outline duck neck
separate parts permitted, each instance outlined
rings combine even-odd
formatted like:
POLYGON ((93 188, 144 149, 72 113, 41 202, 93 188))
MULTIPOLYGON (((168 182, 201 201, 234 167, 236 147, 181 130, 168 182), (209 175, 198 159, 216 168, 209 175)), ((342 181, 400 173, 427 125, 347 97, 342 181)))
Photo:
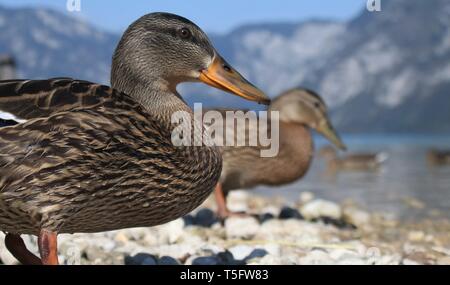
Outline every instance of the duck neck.
POLYGON ((170 82, 161 78, 156 77, 144 80, 145 82, 136 78, 128 78, 125 80, 117 79, 113 76, 111 80, 112 86, 115 89, 128 95, 141 104, 150 115, 163 122, 170 124, 172 114, 176 112, 181 111, 192 113, 192 110, 178 93, 176 89, 176 84, 170 84, 170 82))
POLYGON ((296 175, 303 176, 308 169, 311 162, 314 149, 313 141, 310 129, 306 126, 302 124, 284 122, 280 121, 280 157, 283 157, 285 160, 290 161, 292 171, 294 171, 296 175))

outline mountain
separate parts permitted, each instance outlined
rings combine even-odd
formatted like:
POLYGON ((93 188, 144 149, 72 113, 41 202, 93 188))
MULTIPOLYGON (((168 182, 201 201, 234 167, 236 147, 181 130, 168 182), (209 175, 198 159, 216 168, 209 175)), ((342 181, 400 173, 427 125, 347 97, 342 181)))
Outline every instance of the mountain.
POLYGON ((0 54, 4 53, 13 54, 17 61, 20 76, 27 78, 43 78, 64 76, 89 79, 106 83, 109 82, 109 71, 112 54, 120 35, 103 32, 80 20, 52 10, 27 8, 23 9, 12 9, 0 7, 0 54))
MULTIPOLYGON (((365 8, 354 18, 346 22, 320 20, 286 23, 265 23, 242 26, 224 35, 210 34, 211 39, 224 57, 254 83, 273 96, 286 89, 297 86, 304 86, 318 91, 325 99, 331 110, 333 120, 341 132, 450 132, 450 45, 450 2, 446 0, 392 0, 382 2, 382 12, 368 12, 365 8)), ((21 76, 33 78, 68 76, 108 83, 111 55, 120 36, 101 31, 78 19, 49 10, 41 9, 9 9, 0 7, 0 53, 11 53, 16 56, 21 76)), ((197 84, 181 85, 182 92, 189 102, 201 101, 210 106, 245 107, 255 108, 254 104, 197 84)))

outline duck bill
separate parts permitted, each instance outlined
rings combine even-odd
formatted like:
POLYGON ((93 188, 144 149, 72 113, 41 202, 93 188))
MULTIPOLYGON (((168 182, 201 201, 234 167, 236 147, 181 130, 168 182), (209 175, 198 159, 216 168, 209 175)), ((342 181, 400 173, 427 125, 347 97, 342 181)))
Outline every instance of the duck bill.
POLYGON ((320 133, 328 140, 338 148, 341 150, 346 151, 347 149, 346 145, 344 144, 332 125, 328 120, 320 124, 320 126, 316 130, 320 133))
POLYGON ((218 55, 216 55, 213 61, 207 69, 201 71, 199 79, 204 83, 216 88, 239 96, 251 101, 255 101, 261 104, 270 105, 270 98, 265 95, 264 93, 249 82, 223 59, 218 55))

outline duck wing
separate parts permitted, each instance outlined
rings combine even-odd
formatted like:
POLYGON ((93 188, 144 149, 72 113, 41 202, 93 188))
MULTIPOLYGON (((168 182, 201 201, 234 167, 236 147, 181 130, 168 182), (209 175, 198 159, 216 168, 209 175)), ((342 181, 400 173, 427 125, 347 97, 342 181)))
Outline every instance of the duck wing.
POLYGON ((1 121, 2 125, 12 125, 16 122, 22 122, 36 118, 48 117, 56 112, 67 111, 79 107, 85 107, 94 106, 110 98, 114 91, 110 87, 85 81, 68 78, 55 78, 46 80, 14 80, 0 81, 0 103, 1 121))

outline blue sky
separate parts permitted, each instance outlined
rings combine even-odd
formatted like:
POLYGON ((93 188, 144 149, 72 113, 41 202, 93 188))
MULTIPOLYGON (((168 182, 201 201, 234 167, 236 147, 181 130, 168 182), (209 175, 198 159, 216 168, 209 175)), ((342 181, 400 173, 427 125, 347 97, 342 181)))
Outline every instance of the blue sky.
MULTIPOLYGON (((299 21, 314 18, 348 19, 356 14, 365 6, 366 0, 262 0, 116 0, 112 1, 102 0, 80 0, 82 11, 72 13, 78 17, 83 17, 101 28, 120 33, 130 23, 144 14, 153 11, 166 11, 182 15, 194 21, 207 31, 223 33, 228 31, 235 27, 246 23, 288 21, 299 21)), ((13 7, 34 6, 45 6, 54 8, 61 11, 66 11, 66 0, 0 0, 0 5, 13 7)))

